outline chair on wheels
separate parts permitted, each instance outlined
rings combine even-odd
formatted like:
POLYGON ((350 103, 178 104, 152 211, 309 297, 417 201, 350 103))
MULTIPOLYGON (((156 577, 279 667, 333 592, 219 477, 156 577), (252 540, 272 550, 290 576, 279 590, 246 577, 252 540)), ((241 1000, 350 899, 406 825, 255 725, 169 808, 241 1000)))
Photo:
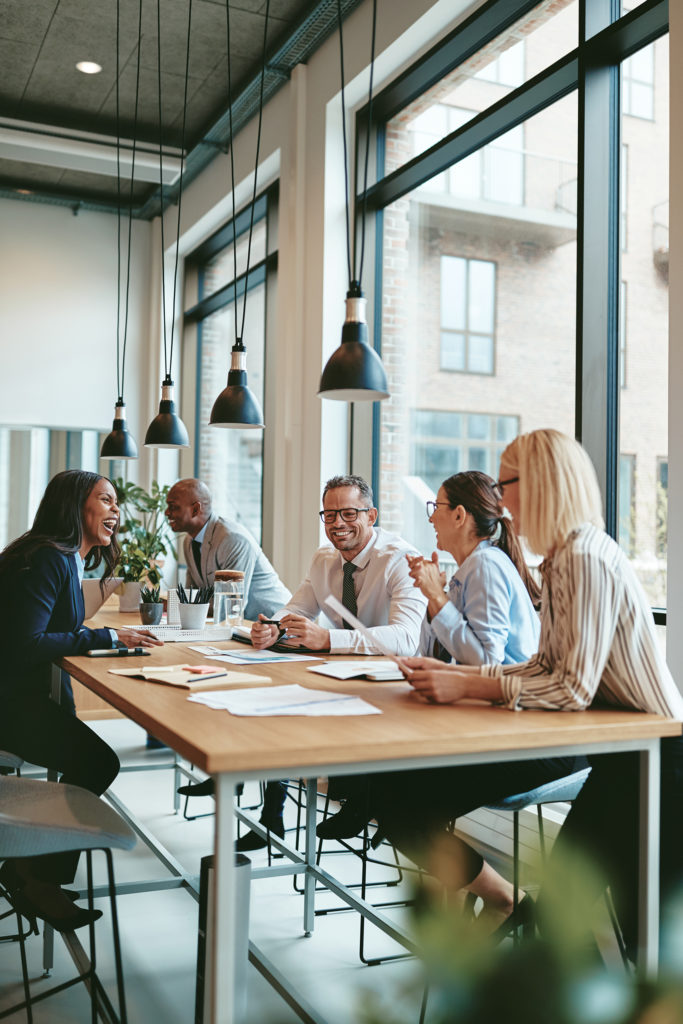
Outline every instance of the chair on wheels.
MULTIPOLYGON (((72 851, 85 851, 87 856, 87 882, 89 908, 93 905, 92 870, 92 850, 104 851, 107 862, 120 1023, 127 1024, 114 880, 112 849, 131 849, 136 842, 134 833, 115 811, 96 795, 76 786, 10 777, 0 777, 0 860, 28 857, 72 851)), ((32 1024, 32 1004, 81 981, 88 982, 92 1004, 92 1021, 96 1020, 99 1004, 113 1021, 118 1019, 96 973, 95 928, 90 924, 90 963, 87 969, 70 980, 32 997, 29 984, 24 935, 21 925, 21 914, 17 911, 24 994, 25 1000, 0 1013, 0 1019, 26 1008, 28 1021, 32 1024)))

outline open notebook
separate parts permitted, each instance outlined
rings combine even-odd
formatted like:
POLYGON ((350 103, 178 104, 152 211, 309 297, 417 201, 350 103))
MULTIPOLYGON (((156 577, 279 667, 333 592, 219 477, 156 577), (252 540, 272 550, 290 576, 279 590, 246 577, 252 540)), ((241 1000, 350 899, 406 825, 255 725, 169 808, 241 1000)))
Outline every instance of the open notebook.
POLYGON ((242 671, 229 671, 211 668, 208 672, 196 672, 196 666, 179 664, 171 666, 152 668, 133 667, 108 670, 113 674, 179 687, 194 692, 222 689, 232 685, 266 684, 271 682, 270 677, 242 671))

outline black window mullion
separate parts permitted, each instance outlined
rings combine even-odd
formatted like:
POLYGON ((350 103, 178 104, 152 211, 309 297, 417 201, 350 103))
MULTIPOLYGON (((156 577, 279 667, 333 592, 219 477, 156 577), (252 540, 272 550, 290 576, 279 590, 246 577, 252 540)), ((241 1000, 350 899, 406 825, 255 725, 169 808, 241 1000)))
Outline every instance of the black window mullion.
POLYGON ((579 64, 575 51, 556 63, 551 70, 537 76, 477 116, 433 146, 368 188, 367 199, 368 208, 378 208, 389 204, 416 188, 423 182, 444 171, 549 105, 565 96, 578 86, 579 64))
POLYGON ((198 322, 244 295, 245 289, 251 290, 266 281, 266 272, 277 268, 277 252, 269 255, 263 260, 249 268, 248 286, 246 280, 246 272, 192 307, 184 313, 184 323, 186 324, 198 322))

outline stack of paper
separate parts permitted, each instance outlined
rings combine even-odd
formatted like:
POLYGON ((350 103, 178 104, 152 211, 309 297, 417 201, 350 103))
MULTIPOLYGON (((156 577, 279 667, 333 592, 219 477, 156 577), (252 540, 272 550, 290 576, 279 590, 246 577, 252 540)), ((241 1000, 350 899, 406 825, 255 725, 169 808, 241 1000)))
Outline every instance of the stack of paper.
POLYGON ((340 716, 381 714, 381 710, 359 698, 340 693, 313 690, 295 684, 288 685, 228 691, 190 696, 188 700, 202 704, 217 710, 226 710, 237 716, 340 716))
POLYGON ((309 666, 308 671, 338 679, 365 678, 375 681, 395 681, 405 679, 404 675, 395 663, 386 660, 370 659, 359 659, 345 660, 339 659, 319 665, 309 666))

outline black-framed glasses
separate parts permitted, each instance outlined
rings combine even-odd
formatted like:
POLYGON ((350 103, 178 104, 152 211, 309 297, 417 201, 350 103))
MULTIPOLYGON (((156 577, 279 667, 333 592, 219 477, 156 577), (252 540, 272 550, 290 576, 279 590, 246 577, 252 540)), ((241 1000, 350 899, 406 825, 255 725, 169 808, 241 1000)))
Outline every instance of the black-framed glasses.
POLYGON ((371 507, 363 508, 354 508, 350 507, 341 509, 327 510, 323 510, 319 512, 320 519, 327 525, 335 524, 338 514, 344 522, 352 522, 356 521, 360 512, 370 511, 371 507))
POLYGON ((431 518, 434 513, 439 506, 441 505, 451 508, 450 504, 447 502, 439 502, 430 500, 426 502, 426 509, 428 518, 431 518))
POLYGON ((519 482, 519 478, 518 476, 511 478, 503 480, 498 480, 493 484, 493 488, 498 494, 502 498, 503 494, 503 490, 505 487, 513 484, 519 482))

